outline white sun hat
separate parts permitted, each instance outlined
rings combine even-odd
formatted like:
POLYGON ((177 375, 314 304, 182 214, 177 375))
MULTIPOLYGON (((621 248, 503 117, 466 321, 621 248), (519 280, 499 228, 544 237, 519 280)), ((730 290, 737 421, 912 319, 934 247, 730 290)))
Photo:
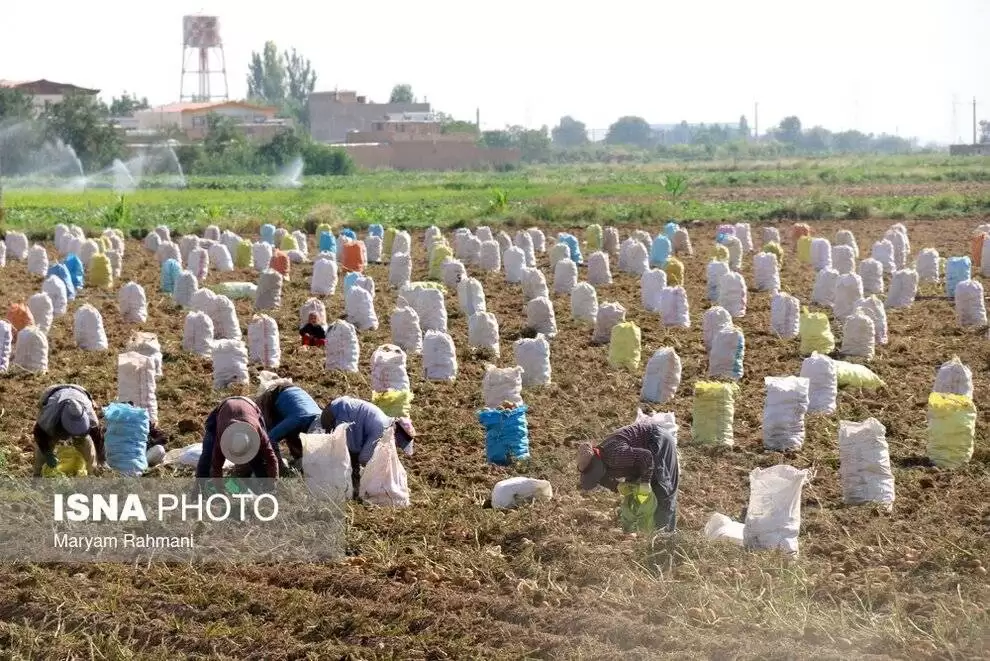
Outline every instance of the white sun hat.
POLYGON ((250 424, 242 421, 232 421, 224 431, 220 440, 220 445, 225 458, 237 465, 247 464, 256 457, 260 448, 260 436, 256 428, 250 424))

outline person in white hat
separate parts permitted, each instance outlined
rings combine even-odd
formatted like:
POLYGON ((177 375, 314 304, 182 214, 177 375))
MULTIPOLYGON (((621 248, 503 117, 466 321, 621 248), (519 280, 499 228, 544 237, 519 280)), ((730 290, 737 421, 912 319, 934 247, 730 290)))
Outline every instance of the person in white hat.
POLYGON ((225 461, 229 460, 239 468, 244 467, 250 471, 244 477, 279 478, 279 463, 268 437, 261 412, 255 402, 246 397, 231 397, 224 400, 211 412, 206 421, 202 452, 196 471, 196 478, 222 478, 225 461))
POLYGON ((72 384, 59 384, 46 388, 39 401, 39 413, 33 429, 35 459, 34 466, 34 476, 41 476, 43 467, 55 468, 59 463, 54 450, 57 442, 71 441, 83 458, 88 474, 92 475, 96 464, 102 465, 106 462, 104 439, 92 398, 84 387, 72 384))

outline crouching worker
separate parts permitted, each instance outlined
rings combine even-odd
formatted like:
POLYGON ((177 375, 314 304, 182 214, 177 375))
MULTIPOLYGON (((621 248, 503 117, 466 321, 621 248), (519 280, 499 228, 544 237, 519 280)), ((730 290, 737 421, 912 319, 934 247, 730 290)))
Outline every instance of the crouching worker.
POLYGON ((335 398, 323 411, 321 418, 322 426, 326 433, 331 433, 338 424, 350 423, 347 433, 347 444, 351 457, 352 475, 355 497, 357 497, 361 467, 367 464, 373 456, 375 448, 387 429, 394 424, 396 446, 408 455, 412 456, 416 433, 409 418, 393 418, 388 416, 377 406, 367 401, 347 396, 335 398))
POLYGON ((615 430, 599 445, 594 447, 589 443, 582 443, 578 448, 578 468, 580 472, 580 488, 587 491, 601 485, 613 491, 619 491, 619 479, 631 486, 623 489, 651 489, 658 503, 654 514, 655 528, 673 531, 676 526, 676 505, 679 477, 679 467, 676 444, 673 438, 657 423, 645 420, 615 430))
POLYGON ((325 347, 326 343, 326 336, 327 330, 317 313, 313 312, 309 314, 307 323, 301 326, 299 330, 303 346, 325 347))
POLYGON ((282 459, 280 445, 281 441, 285 440, 294 466, 298 466, 303 454, 303 450, 300 433, 318 433, 321 429, 321 408, 317 403, 306 391, 292 383, 291 379, 276 379, 263 382, 254 400, 262 413, 268 432, 269 441, 282 466, 282 459))
POLYGON ((202 452, 196 470, 196 478, 222 478, 225 459, 235 464, 237 474, 242 477, 279 478, 279 465, 274 451, 269 441, 261 411, 252 399, 245 397, 231 397, 222 401, 208 416, 205 427, 202 452))
POLYGON ((92 397, 82 386, 71 384, 53 385, 44 391, 39 402, 39 413, 33 429, 35 461, 34 466, 34 476, 41 476, 44 470, 55 471, 59 464, 55 449, 58 442, 69 441, 82 458, 82 463, 88 475, 92 474, 97 464, 102 465, 106 463, 104 440, 92 397))

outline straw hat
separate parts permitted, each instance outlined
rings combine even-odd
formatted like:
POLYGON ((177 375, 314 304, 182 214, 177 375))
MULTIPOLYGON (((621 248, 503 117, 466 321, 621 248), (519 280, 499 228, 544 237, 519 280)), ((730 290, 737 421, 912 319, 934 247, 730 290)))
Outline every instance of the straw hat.
POLYGON ((242 421, 234 421, 224 430, 220 440, 220 445, 225 458, 237 465, 247 464, 256 457, 260 448, 260 436, 256 428, 250 424, 242 421))

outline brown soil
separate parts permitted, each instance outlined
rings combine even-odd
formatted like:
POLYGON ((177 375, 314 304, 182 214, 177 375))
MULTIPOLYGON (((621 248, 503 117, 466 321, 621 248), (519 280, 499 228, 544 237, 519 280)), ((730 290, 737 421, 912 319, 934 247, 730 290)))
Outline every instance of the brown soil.
MULTIPOLYGON (((483 432, 477 420, 483 362, 467 355, 467 324, 449 295, 450 329, 459 350, 460 375, 454 384, 424 382, 420 358, 410 357, 415 423, 421 435, 415 457, 402 459, 410 474, 413 507, 400 511, 355 507, 347 542, 355 557, 333 565, 252 565, 214 570, 207 566, 17 565, 0 566, 0 649, 4 658, 184 658, 277 659, 300 658, 720 658, 975 658, 988 656, 990 591, 984 567, 990 563, 990 453, 987 420, 980 417, 974 461, 957 471, 938 470, 925 465, 926 402, 938 366, 955 354, 974 370, 976 407, 990 410, 990 350, 984 329, 959 329, 948 300, 920 300, 907 310, 889 312, 890 344, 879 348, 873 367, 888 385, 878 392, 842 391, 836 416, 809 419, 806 445, 792 457, 762 450, 763 377, 799 373, 797 341, 780 341, 769 333, 769 295, 752 293, 741 325, 746 333, 746 372, 736 409, 734 449, 713 451, 691 446, 692 384, 705 376, 707 364, 700 334, 705 275, 715 228, 705 225, 692 231, 696 255, 686 261, 693 328, 669 331, 641 308, 638 279, 617 273, 614 286, 599 288, 599 301, 620 301, 643 332, 643 363, 658 347, 674 346, 683 360, 683 382, 673 407, 681 427, 680 532, 672 539, 640 539, 618 531, 613 494, 578 494, 572 445, 634 420, 642 375, 611 369, 605 348, 590 345, 591 330, 570 320, 568 297, 553 296, 560 332, 552 343, 553 385, 527 393, 533 462, 518 471, 485 465, 483 432), (804 492, 799 560, 705 542, 698 533, 715 510, 737 518, 748 498, 748 471, 784 462, 815 472, 804 492), (885 423, 897 482, 897 501, 891 515, 867 507, 843 508, 838 478, 837 419, 861 420, 871 415, 885 423), (556 496, 552 502, 505 513, 481 507, 495 481, 518 472, 551 480, 556 496)), ((132 329, 119 324, 114 294, 89 290, 83 298, 103 311, 112 350, 106 353, 81 353, 72 343, 71 315, 57 319, 51 334, 51 372, 43 377, 8 374, 0 377, 0 441, 10 474, 30 472, 30 433, 37 396, 48 383, 78 382, 104 403, 115 397, 115 359, 132 329)), ((199 441, 198 426, 223 395, 212 391, 210 364, 180 352, 183 315, 158 289, 158 266, 139 244, 129 241, 124 270, 150 293, 148 330, 158 333, 165 356, 165 376, 158 389, 161 420, 176 447, 199 441)), ((280 311, 284 373, 309 390, 322 405, 341 393, 370 398, 369 363, 374 347, 390 341, 387 320, 394 301, 385 266, 372 266, 381 329, 361 335, 362 375, 326 374, 321 356, 298 347, 298 309, 308 296, 309 265, 295 268, 280 311)), ((501 324, 503 365, 513 364, 511 344, 524 328, 523 300, 519 289, 490 274, 482 277, 489 305, 501 324)), ((914 252, 931 245, 944 254, 967 254, 972 221, 907 222, 914 252)), ((0 288, 4 303, 23 300, 40 286, 18 263, 7 263, 0 288)), ((810 297, 812 274, 789 250, 783 269, 784 288, 804 301, 810 297)), ((883 235, 888 221, 860 221, 854 227, 862 252, 883 235)), ((326 301, 331 319, 343 313, 341 290, 326 301)), ((841 226, 822 222, 814 230, 830 239, 841 226)), ((426 277, 419 234, 416 279, 426 277)), ((242 326, 251 318, 250 303, 237 304, 242 326)), ((255 280, 246 271, 224 279, 255 280)))

